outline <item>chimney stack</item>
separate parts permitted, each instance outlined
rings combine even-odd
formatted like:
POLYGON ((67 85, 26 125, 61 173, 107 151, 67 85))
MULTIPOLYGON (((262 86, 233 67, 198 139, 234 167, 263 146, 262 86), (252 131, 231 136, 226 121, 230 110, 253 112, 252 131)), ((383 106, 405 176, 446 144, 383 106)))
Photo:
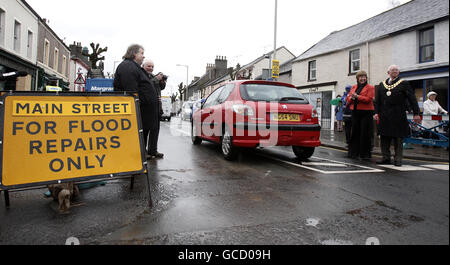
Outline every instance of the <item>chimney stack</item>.
POLYGON ((227 73, 227 62, 226 57, 222 56, 216 56, 215 65, 215 67, 218 73, 216 74, 221 75, 227 73))

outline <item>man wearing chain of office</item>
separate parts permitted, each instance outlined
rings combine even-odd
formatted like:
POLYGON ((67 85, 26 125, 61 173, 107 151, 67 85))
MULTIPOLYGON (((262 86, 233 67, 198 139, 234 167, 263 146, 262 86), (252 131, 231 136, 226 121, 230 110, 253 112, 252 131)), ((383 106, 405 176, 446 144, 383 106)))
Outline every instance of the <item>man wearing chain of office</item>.
POLYGON ((407 111, 410 107, 414 114, 414 121, 420 124, 420 118, 419 114, 420 110, 415 96, 408 81, 399 78, 400 71, 397 65, 391 65, 388 69, 389 78, 378 85, 376 90, 375 109, 374 119, 379 121, 378 127, 378 131, 380 135, 381 141, 382 160, 377 162, 377 164, 391 164, 391 154, 390 150, 391 142, 393 142, 395 151, 394 162, 394 166, 401 166, 403 155, 403 138, 408 137, 409 133, 409 124, 407 118, 407 111))

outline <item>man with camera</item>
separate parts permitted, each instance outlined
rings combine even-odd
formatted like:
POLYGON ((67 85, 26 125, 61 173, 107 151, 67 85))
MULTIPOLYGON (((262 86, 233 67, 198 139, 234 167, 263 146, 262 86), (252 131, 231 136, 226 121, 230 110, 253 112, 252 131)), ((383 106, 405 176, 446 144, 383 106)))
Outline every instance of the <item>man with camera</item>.
POLYGON ((158 98, 157 91, 145 70, 141 66, 144 60, 144 48, 140 45, 134 44, 129 46, 126 53, 123 57, 124 60, 120 63, 116 70, 114 77, 114 91, 137 91, 139 96, 141 117, 142 123, 144 142, 145 146, 148 150, 147 160, 148 159, 156 155, 156 144, 157 140, 153 133, 158 131, 157 125, 158 123, 158 98))
MULTIPOLYGON (((160 123, 161 117, 163 113, 161 98, 161 90, 164 90, 166 86, 166 83, 168 76, 167 76, 160 72, 155 76, 154 74, 153 76, 154 64, 151 60, 146 60, 143 65, 144 70, 147 72, 156 91, 158 95, 158 103, 159 101, 158 112, 159 112, 157 124, 157 131, 153 132, 149 132, 152 136, 154 132, 154 137, 156 137, 156 149, 157 151, 157 145, 160 127, 160 123)), ((152 158, 163 158, 163 154, 156 151, 154 154, 152 154, 152 158)))

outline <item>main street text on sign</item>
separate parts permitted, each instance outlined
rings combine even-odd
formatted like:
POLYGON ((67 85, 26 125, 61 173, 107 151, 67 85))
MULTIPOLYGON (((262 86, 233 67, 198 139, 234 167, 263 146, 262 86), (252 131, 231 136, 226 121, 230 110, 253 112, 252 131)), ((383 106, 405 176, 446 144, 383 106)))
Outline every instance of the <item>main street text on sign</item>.
POLYGON ((113 115, 132 114, 131 106, 129 102, 124 103, 122 102, 87 102, 87 103, 71 102, 38 101, 33 101, 13 100, 13 116, 72 116, 95 115, 113 115))

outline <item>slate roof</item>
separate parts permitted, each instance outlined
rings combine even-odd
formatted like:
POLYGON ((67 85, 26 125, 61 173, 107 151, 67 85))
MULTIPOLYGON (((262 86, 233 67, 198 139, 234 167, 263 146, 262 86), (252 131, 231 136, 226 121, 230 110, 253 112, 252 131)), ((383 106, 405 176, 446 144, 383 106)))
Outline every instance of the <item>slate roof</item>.
POLYGON ((413 0, 395 8, 391 9, 357 24, 342 30, 334 32, 329 35, 317 43, 294 60, 294 62, 304 60, 316 56, 351 47, 363 43, 381 38, 386 36, 427 22, 444 18, 449 16, 449 0, 413 0))

